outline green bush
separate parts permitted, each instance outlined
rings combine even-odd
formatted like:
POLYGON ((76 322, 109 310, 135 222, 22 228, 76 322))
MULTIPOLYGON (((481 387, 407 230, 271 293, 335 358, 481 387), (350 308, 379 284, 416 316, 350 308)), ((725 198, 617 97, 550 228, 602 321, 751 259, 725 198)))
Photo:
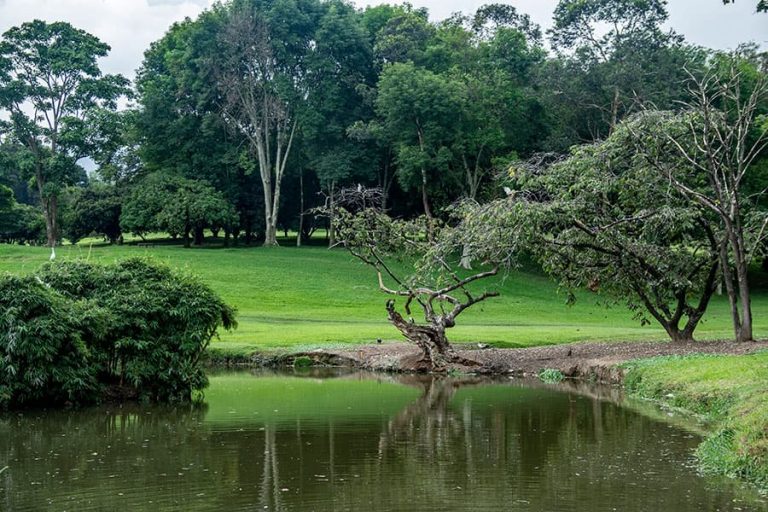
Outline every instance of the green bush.
POLYGON ((564 374, 560 370, 556 369, 542 369, 538 374, 539 379, 543 382, 549 384, 555 384, 560 382, 564 380, 565 378, 564 374))
MULTIPOLYGON (((202 390, 208 383, 202 368, 202 357, 210 341, 220 327, 231 329, 236 326, 234 310, 223 302, 213 291, 194 277, 142 259, 130 259, 106 266, 84 262, 55 263, 46 265, 33 277, 21 280, 29 286, 19 287, 17 278, 6 277, 1 281, 5 290, 1 304, 3 323, 19 327, 14 335, 6 327, 0 337, 0 356, 6 359, 20 350, 27 359, 40 350, 34 343, 44 325, 56 327, 46 334, 51 346, 71 359, 73 365, 89 375, 92 380, 68 380, 62 389, 69 391, 66 400, 54 392, 37 396, 35 400, 56 403, 67 401, 78 403, 95 401, 107 394, 119 391, 120 395, 161 402, 190 400, 194 390, 202 390), (32 292, 40 294, 46 307, 34 309, 32 299, 26 299, 32 292), (18 350, 15 338, 22 337, 27 345, 18 350)), ((0 398, 0 405, 21 405, 29 402, 26 392, 13 391, 10 387, 0 398)), ((58 358, 36 358, 36 367, 51 371, 60 365, 58 358)), ((27 379, 15 383, 23 389, 27 379)), ((5 371, 11 380, 16 377, 5 371)))
MULTIPOLYGON (((96 368, 90 362, 90 352, 83 338, 82 321, 85 311, 80 305, 67 300, 59 294, 49 289, 33 277, 15 277, 7 276, 0 280, 0 406, 14 406, 24 404, 35 404, 75 402, 86 402, 97 390, 96 368)), ((93 324, 94 331, 99 329, 93 324)))

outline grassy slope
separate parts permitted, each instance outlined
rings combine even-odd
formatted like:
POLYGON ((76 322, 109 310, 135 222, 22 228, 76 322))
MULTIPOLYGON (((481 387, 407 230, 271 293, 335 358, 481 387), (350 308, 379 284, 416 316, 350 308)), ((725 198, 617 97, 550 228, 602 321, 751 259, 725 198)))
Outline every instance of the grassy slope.
POLYGON ((635 395, 660 401, 669 405, 686 409, 705 416, 713 423, 714 433, 698 448, 698 455, 703 469, 750 480, 768 493, 768 384, 768 350, 753 355, 743 356, 700 356, 655 358, 628 363, 624 366, 629 369, 625 382, 628 390, 635 395))
MULTIPOLYGON (((109 247, 80 245, 57 248, 58 259, 85 258, 102 261, 110 261, 130 256, 149 255, 176 267, 186 268, 199 275, 239 311, 240 328, 232 333, 224 333, 214 348, 222 352, 240 353, 255 350, 308 348, 343 343, 370 343, 378 338, 399 340, 399 334, 387 323, 384 308, 385 296, 379 292, 372 272, 343 251, 332 251, 319 247, 293 248, 184 249, 175 245, 109 247)), ((663 331, 654 325, 641 327, 621 305, 608 309, 598 304, 599 297, 587 293, 581 294, 575 306, 566 306, 555 285, 545 277, 528 273, 514 273, 501 286, 502 296, 464 313, 450 334, 451 340, 461 342, 482 341, 502 347, 512 347, 594 340, 649 340, 666 338, 663 331)), ((48 249, 0 245, 0 270, 14 273, 31 272, 47 261, 50 253, 48 249)), ((700 339, 726 338, 731 335, 725 299, 718 297, 697 334, 700 339)), ((768 293, 755 293, 754 304, 757 336, 768 336, 768 293)))

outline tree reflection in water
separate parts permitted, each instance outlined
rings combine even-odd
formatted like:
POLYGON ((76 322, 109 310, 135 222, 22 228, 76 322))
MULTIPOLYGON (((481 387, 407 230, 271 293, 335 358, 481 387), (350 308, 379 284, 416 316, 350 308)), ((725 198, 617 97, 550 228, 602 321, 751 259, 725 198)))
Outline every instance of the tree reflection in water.
POLYGON ((701 478, 688 466, 698 439, 695 435, 622 405, 620 390, 596 386, 581 388, 467 378, 397 377, 356 373, 330 380, 315 376, 273 378, 261 388, 259 377, 239 376, 254 387, 231 390, 231 406, 221 407, 222 395, 211 393, 211 407, 148 408, 133 406, 78 411, 13 414, 0 418, 0 467, 10 467, 0 475, 0 510, 102 510, 116 507, 156 512, 168 510, 586 510, 732 510, 735 500, 750 500, 754 510, 756 495, 735 483, 701 478))

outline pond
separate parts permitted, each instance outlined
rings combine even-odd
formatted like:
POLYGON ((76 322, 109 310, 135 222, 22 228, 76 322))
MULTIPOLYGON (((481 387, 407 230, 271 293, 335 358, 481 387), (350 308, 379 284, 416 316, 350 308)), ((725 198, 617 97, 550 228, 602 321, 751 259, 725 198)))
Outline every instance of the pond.
POLYGON ((697 511, 768 510, 768 505, 750 488, 732 480, 699 476, 692 453, 701 439, 694 424, 640 403, 627 402, 615 388, 566 385, 553 386, 512 380, 446 379, 412 376, 398 377, 360 373, 324 374, 318 373, 282 374, 234 372, 214 374, 203 406, 170 408, 133 406, 110 406, 77 411, 29 412, 0 416, 0 511, 84 511, 88 510, 173 511, 452 511, 697 511))

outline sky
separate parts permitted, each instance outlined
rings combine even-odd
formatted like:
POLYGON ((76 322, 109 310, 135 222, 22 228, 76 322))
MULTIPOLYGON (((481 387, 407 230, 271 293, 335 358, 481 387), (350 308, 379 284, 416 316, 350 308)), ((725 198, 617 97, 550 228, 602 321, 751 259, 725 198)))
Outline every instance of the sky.
MULTIPOLYGON (((0 32, 5 32, 8 28, 36 18, 51 21, 64 20, 95 35, 112 47, 111 54, 100 63, 105 73, 120 73, 132 79, 150 43, 160 38, 172 23, 188 17, 194 17, 211 4, 213 0, 0 0, 0 32)), ((717 49, 733 49, 740 43, 752 40, 768 48, 768 14, 754 14, 756 0, 736 0, 735 5, 723 6, 722 0, 669 0, 670 26, 693 43, 717 49)), ((494 0, 410 0, 415 7, 428 7, 434 19, 441 19, 456 11, 473 12, 479 7, 494 0)), ((558 0, 495 0, 513 5, 521 12, 530 14, 534 21, 546 28, 551 25, 551 15, 558 0)), ((359 7, 381 3, 400 3, 399 1, 353 0, 359 7)))

